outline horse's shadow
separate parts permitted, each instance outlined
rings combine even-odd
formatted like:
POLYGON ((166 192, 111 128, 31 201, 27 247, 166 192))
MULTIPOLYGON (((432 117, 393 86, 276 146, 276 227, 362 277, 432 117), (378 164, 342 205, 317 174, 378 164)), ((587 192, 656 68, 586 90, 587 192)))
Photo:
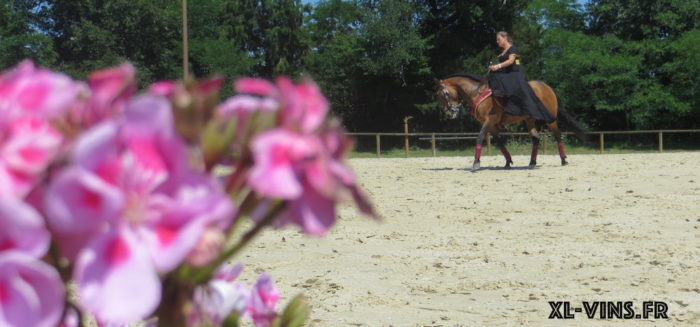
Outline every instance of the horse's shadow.
POLYGON ((539 169, 539 166, 532 168, 528 166, 519 166, 517 167, 512 167, 508 168, 502 167, 482 167, 475 170, 471 168, 452 168, 448 167, 442 168, 424 168, 421 170, 432 171, 444 171, 457 170, 470 172, 474 173, 480 171, 492 171, 496 170, 501 171, 515 171, 534 170, 539 169))

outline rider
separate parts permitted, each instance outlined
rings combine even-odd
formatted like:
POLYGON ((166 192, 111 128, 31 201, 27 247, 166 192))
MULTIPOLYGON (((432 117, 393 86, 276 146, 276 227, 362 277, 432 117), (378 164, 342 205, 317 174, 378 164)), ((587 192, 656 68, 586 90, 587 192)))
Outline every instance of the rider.
POLYGON ((507 32, 502 31, 497 33, 496 38, 496 42, 503 50, 499 56, 499 64, 488 66, 491 71, 488 79, 490 87, 496 97, 506 97, 505 109, 505 113, 514 116, 532 116, 535 120, 547 123, 553 122, 556 118, 548 111, 544 105, 535 94, 527 82, 521 69, 518 49, 513 45, 511 38, 507 32))

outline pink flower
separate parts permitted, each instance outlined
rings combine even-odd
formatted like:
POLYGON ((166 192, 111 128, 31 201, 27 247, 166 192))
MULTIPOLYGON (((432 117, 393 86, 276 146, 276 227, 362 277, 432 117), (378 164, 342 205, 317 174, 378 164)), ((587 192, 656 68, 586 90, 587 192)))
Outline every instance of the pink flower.
POLYGON ((91 73, 87 80, 88 85, 90 89, 90 97, 85 107, 80 111, 74 114, 79 116, 78 120, 84 125, 90 126, 123 111, 128 99, 134 95, 136 91, 135 68, 129 63, 123 63, 120 66, 104 69, 91 73))
POLYGON ((234 89, 241 93, 246 93, 265 96, 274 96, 277 91, 275 85, 268 81, 263 79, 251 78, 241 78, 236 80, 234 84, 234 89))
POLYGON ((49 164, 56 157, 64 138, 46 121, 38 118, 25 116, 11 121, 8 127, 4 132, 0 129, 0 195, 23 197, 27 195, 49 164))
POLYGON ((149 87, 148 91, 153 94, 160 95, 166 97, 170 97, 173 93, 177 84, 173 81, 160 81, 154 83, 150 86, 149 87))
POLYGON ((279 105, 275 99, 268 97, 258 97, 245 94, 239 94, 228 99, 217 107, 216 112, 217 116, 224 119, 234 118, 236 122, 236 132, 233 143, 234 146, 240 149, 246 148, 248 140, 246 138, 267 127, 263 122, 267 120, 259 114, 273 113, 278 109, 279 105))
MULTIPOLYGON (((311 133, 320 127, 326 117, 329 107, 328 101, 323 95, 316 84, 310 80, 305 80, 299 84, 295 84, 286 77, 281 77, 277 79, 275 84, 265 80, 260 79, 244 78, 237 80, 234 87, 239 92, 253 94, 275 99, 282 107, 279 113, 279 125, 291 130, 306 133, 311 133)), ((245 98, 248 105, 244 107, 253 107, 252 102, 250 98, 245 98)))
MULTIPOLYGON (((299 198, 304 190, 304 182, 310 179, 326 182, 332 182, 327 175, 327 169, 315 169, 323 165, 322 146, 318 139, 312 136, 299 134, 283 129, 278 128, 260 134, 253 141, 251 147, 253 152, 255 164, 251 170, 248 182, 255 190, 266 196, 291 200, 299 198)), ((330 185, 323 188, 332 189, 334 185, 330 185)))
POLYGON ((222 117, 234 116, 239 119, 240 124, 244 125, 247 117, 254 112, 259 110, 263 112, 274 112, 278 107, 278 103, 273 98, 265 97, 262 98, 243 94, 234 96, 228 99, 217 108, 217 113, 222 117))
MULTIPOLYGON (((3 73, 0 77, 0 116, 14 118, 22 116, 38 117, 48 119, 56 118, 62 115, 74 104, 81 89, 80 85, 64 74, 52 72, 46 69, 36 68, 32 62, 27 60, 22 62, 12 70, 3 73)), ((0 117, 0 127, 3 121, 0 117)))
POLYGON ((325 119, 329 106, 327 99, 325 98, 316 84, 310 80, 306 80, 299 84, 295 85, 288 78, 277 78, 277 84, 281 92, 281 97, 283 100, 283 108, 280 114, 281 125, 294 130, 299 130, 304 133, 311 133, 317 130, 325 119))
POLYGON ((210 322, 214 325, 220 325, 223 320, 233 312, 237 312, 239 316, 243 316, 246 310, 250 296, 250 293, 243 284, 233 282, 241 272, 242 268, 241 264, 223 266, 218 269, 214 278, 208 284, 195 288, 194 297, 195 310, 189 318, 190 325, 206 324, 206 322, 210 322))
POLYGON ((79 287, 78 292, 81 304, 102 321, 117 323, 125 323, 144 318, 151 314, 160 302, 161 286, 159 277, 153 266, 152 260, 146 248, 141 245, 136 234, 124 225, 96 236, 80 253, 76 262, 73 278, 79 287))
POLYGON ((259 276, 259 277, 251 292, 247 310, 257 327, 268 327, 277 316, 275 309, 277 303, 280 297, 279 291, 275 286, 268 274, 264 273, 259 276))
POLYGON ((24 117, 13 121, 9 129, 9 133, 0 148, 2 152, 0 157, 4 159, 8 166, 17 171, 29 174, 39 174, 45 169, 56 154, 63 139, 62 135, 51 126, 47 121, 36 118, 24 117))
POLYGON ((48 188, 45 197, 45 209, 49 223, 57 233, 58 241, 68 258, 76 258, 74 276, 83 305, 104 322, 117 323, 128 322, 146 317, 156 308, 160 298, 160 288, 149 284, 158 284, 158 273, 166 273, 179 266, 193 250, 207 228, 226 228, 233 216, 233 205, 213 178, 189 168, 185 144, 175 132, 169 104, 164 98, 153 95, 142 95, 127 103, 122 124, 107 121, 84 133, 76 142, 71 165, 60 172, 48 188))
POLYGON ((32 257, 18 251, 1 251, 0 256, 0 326, 13 326, 20 327, 25 326, 52 327, 58 324, 62 314, 65 292, 62 282, 57 272, 50 266, 32 257))
POLYGON ((45 255, 49 247, 50 236, 44 225, 44 220, 31 206, 18 199, 11 197, 0 197, 0 252, 8 251, 12 250, 22 252, 27 255, 34 258, 40 258, 45 255))
POLYGON ((266 197, 288 200, 287 208, 277 221, 278 225, 294 224, 300 226, 307 234, 322 236, 335 222, 335 204, 341 200, 343 195, 349 192, 363 213, 376 217, 372 207, 355 183, 355 179, 350 169, 341 162, 350 143, 338 129, 330 129, 319 131, 320 135, 301 134, 278 128, 259 134, 252 142, 254 164, 248 177, 248 184, 257 192, 266 197))

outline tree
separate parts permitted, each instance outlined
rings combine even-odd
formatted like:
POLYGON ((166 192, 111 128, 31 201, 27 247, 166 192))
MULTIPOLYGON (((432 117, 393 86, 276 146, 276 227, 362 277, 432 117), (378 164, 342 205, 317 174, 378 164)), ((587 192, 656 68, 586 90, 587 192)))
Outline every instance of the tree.
POLYGON ((592 0, 589 6, 589 31, 596 35, 613 34, 621 39, 638 41, 646 39, 673 39, 678 37, 686 31, 700 27, 700 0, 592 0))
POLYGON ((89 0, 69 1, 47 0, 52 20, 48 24, 50 33, 55 40, 62 68, 78 77, 83 77, 91 70, 117 64, 123 61, 130 61, 137 67, 140 74, 139 80, 145 84, 161 79, 172 79, 181 76, 180 58, 181 48, 181 24, 179 3, 166 0, 117 0, 107 1, 89 0))
POLYGON ((229 40, 234 40, 243 44, 243 51, 250 55, 255 63, 254 75, 265 77, 272 77, 276 75, 296 75, 301 71, 300 66, 302 58, 308 47, 302 33, 303 7, 298 0, 238 0, 226 2, 222 14, 222 26, 226 26, 225 37, 229 40))
POLYGON ((319 84, 324 93, 328 97, 332 104, 331 108, 334 114, 342 118, 346 126, 354 126, 356 118, 354 113, 361 97, 357 82, 362 79, 363 71, 359 61, 365 50, 359 30, 363 19, 361 8, 355 3, 339 0, 331 0, 319 3, 305 19, 304 32, 307 36, 311 46, 308 53, 304 58, 304 66, 311 75, 319 84))
POLYGON ((241 40, 230 38, 227 32, 228 28, 224 20, 226 0, 199 0, 188 2, 189 41, 190 45, 190 58, 191 68, 195 76, 204 77, 219 74, 229 77, 245 75, 251 72, 256 63, 255 59, 250 57, 246 51, 241 40))
POLYGON ((41 32, 39 25, 41 17, 38 10, 34 10, 39 4, 33 0, 2 0, 0 3, 0 68, 4 68, 12 66, 24 59, 29 58, 41 65, 51 66, 56 62, 57 55, 53 47, 53 40, 47 35, 41 32))

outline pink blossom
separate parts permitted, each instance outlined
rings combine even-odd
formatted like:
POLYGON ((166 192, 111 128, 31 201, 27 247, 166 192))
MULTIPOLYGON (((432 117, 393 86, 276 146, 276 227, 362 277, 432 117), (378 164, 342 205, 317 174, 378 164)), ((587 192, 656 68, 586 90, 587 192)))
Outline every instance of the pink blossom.
POLYGON ((322 139, 315 135, 300 134, 279 128, 268 131, 257 136, 252 143, 254 163, 248 179, 248 184, 257 192, 264 196, 288 200, 288 207, 278 220, 278 225, 295 224, 299 226, 308 234, 322 236, 335 222, 335 206, 346 186, 353 190, 354 177, 334 158, 322 139), (344 173, 344 175, 336 174, 334 170, 344 173))
POLYGON ((219 325, 228 316, 235 311, 240 317, 244 314, 247 306, 250 293, 242 283, 236 283, 232 282, 238 277, 242 269, 242 264, 233 265, 227 264, 218 269, 213 279, 209 281, 206 285, 198 286, 194 292, 194 301, 195 309, 189 317, 188 316, 190 325, 199 325, 208 322, 214 325, 219 325))
POLYGON ((311 133, 318 129, 326 117, 329 106, 327 99, 325 98, 316 84, 310 80, 306 80, 296 85, 292 83, 289 79, 281 77, 277 79, 277 84, 281 92, 281 97, 283 100, 283 108, 280 114, 280 119, 282 125, 293 130, 299 130, 304 133, 311 133))
POLYGON ((239 263, 235 264, 227 263, 218 268, 213 278, 215 279, 222 280, 229 282, 231 282, 236 279, 242 271, 243 265, 239 263))
POLYGON ((144 285, 158 280, 157 273, 167 273, 182 263, 195 247, 206 228, 227 228, 233 214, 232 204, 213 178, 189 167, 185 144, 175 132, 169 104, 164 98, 153 95, 144 95, 133 99, 126 106, 123 123, 107 121, 85 132, 76 142, 71 165, 58 173, 46 192, 45 207, 49 223, 55 229, 64 254, 73 258, 77 255, 74 274, 84 306, 104 322, 119 323, 144 318, 154 310, 160 298, 160 289, 144 285), (124 285, 144 276, 141 287, 124 285))
MULTIPOLYGON (((321 144, 318 139, 312 136, 298 134, 284 129, 277 128, 258 135, 253 141, 251 147, 253 152, 255 164, 251 170, 248 182, 256 191, 267 196, 291 200, 300 197, 303 191, 303 182, 308 178, 333 182, 321 175, 328 171, 314 168, 320 165, 319 160, 323 161, 321 144)), ((331 189, 333 185, 326 187, 331 189)))
POLYGON ((268 81, 263 79, 251 78, 241 78, 236 80, 234 84, 234 89, 241 93, 246 93, 265 96, 273 96, 277 93, 277 89, 274 84, 268 81))
POLYGON ((0 252, 8 251, 12 250, 22 252, 27 255, 36 258, 40 258, 45 255, 49 247, 50 236, 44 225, 44 220, 31 206, 18 199, 11 197, 0 197, 0 252))
POLYGON ((280 297, 279 291, 275 286, 268 274, 264 273, 259 276, 259 277, 251 292, 250 298, 248 304, 247 310, 257 327, 268 327, 277 316, 275 308, 280 297))
POLYGON ((351 138, 344 134, 340 127, 331 125, 319 132, 319 136, 330 155, 330 160, 329 167, 331 174, 350 194, 359 210, 364 214, 376 219, 379 217, 364 192, 356 183, 355 175, 349 167, 343 162, 352 146, 353 142, 351 138))
POLYGON ((236 123, 236 133, 234 138, 233 145, 242 148, 247 147, 247 137, 266 127, 260 120, 260 114, 273 113, 278 109, 279 105, 275 99, 268 97, 258 97, 245 94, 239 94, 228 99, 216 108, 216 113, 218 117, 225 119, 234 118, 236 123))
POLYGON ((232 115, 239 119, 240 124, 244 126, 247 117, 254 112, 258 110, 265 112, 274 112, 278 107, 277 101, 272 98, 266 97, 262 98, 243 94, 232 97, 228 99, 217 108, 217 111, 220 116, 227 117, 232 115))
MULTIPOLYGON (((13 69, 3 73, 0 77, 0 116, 15 118, 23 116, 37 117, 51 119, 63 115, 75 102, 81 89, 80 84, 75 82, 68 76, 60 73, 56 73, 42 68, 36 68, 31 61, 25 60, 13 69)), ((4 119, 0 118, 0 127, 4 119)))
POLYGON ((0 129, 0 195, 13 195, 21 198, 27 195, 49 164, 56 156, 62 144, 63 138, 47 121, 38 118, 25 116, 12 120, 4 133, 0 129))
POLYGON ((196 83, 194 87, 194 93, 200 95, 203 99, 218 94, 224 82, 224 78, 220 76, 217 76, 202 80, 201 80, 196 83))
POLYGON ((57 153, 63 139, 62 135, 51 126, 47 121, 36 118, 26 117, 22 117, 12 122, 8 134, 0 148, 2 152, 0 157, 4 159, 8 166, 17 171, 29 174, 38 174, 42 172, 57 153))
POLYGON ((87 106, 82 121, 88 125, 101 121, 123 111, 125 105, 128 99, 134 95, 136 91, 135 68, 129 63, 123 63, 120 66, 104 69, 91 73, 87 80, 91 92, 87 106))
POLYGON ((0 256, 0 326, 7 326, 22 327, 26 326, 51 327, 58 325, 62 315, 65 292, 62 282, 57 272, 50 266, 32 257, 18 251, 1 251, 0 256))
MULTIPOLYGON (((318 129, 325 119, 328 112, 329 106, 327 99, 325 98, 316 84, 312 81, 307 79, 298 84, 294 84, 291 80, 285 77, 281 77, 277 79, 275 84, 265 80, 260 79, 244 78, 240 79, 235 82, 235 88, 238 92, 259 95, 266 97, 275 99, 282 107, 279 113, 279 125, 291 130, 306 133, 312 133, 318 129)), ((249 104, 245 107, 252 107, 250 98, 245 98, 249 104)))
POLYGON ((154 94, 169 97, 173 94, 174 90, 175 90, 176 84, 174 81, 160 81, 152 84, 149 87, 148 91, 154 94))
POLYGON ((80 253, 77 260, 73 277, 79 287, 78 293, 82 304, 86 308, 102 321, 117 323, 125 323, 144 318, 151 314, 156 308, 160 301, 160 280, 147 250, 139 242, 137 235, 124 225, 101 234, 94 238, 80 253))

